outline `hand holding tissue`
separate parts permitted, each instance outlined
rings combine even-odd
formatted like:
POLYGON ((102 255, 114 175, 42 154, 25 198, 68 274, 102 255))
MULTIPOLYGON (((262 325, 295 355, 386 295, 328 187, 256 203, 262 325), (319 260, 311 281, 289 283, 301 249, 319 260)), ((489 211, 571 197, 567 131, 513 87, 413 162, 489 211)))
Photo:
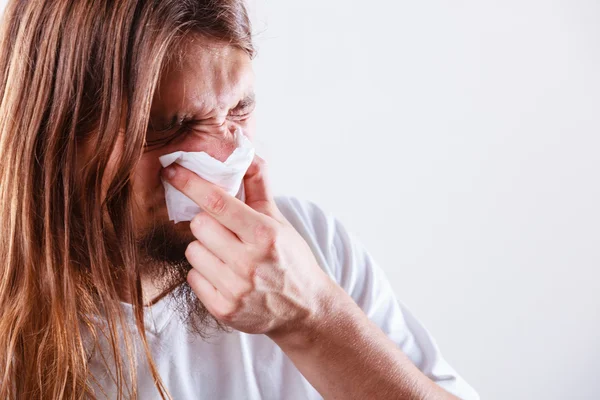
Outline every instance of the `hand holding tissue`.
MULTIPOLYGON (((163 168, 176 163, 188 169, 207 181, 217 185, 233 196, 245 202, 244 187, 242 183, 244 177, 255 156, 255 150, 253 145, 240 128, 234 132, 234 138, 237 147, 224 163, 216 159, 205 152, 187 152, 179 151, 160 156, 159 160, 163 168)), ((197 204, 167 182, 162 180, 165 190, 165 196, 169 219, 175 223, 183 221, 191 221, 202 209, 197 204)))

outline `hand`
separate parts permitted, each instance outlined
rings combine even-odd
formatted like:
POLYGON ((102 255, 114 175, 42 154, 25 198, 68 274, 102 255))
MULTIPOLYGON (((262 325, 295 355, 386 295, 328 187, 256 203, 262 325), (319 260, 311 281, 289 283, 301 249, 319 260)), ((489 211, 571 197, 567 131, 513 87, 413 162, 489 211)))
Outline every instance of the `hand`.
POLYGON ((243 332, 273 334, 304 328, 317 321, 323 313, 322 309, 337 286, 321 269, 307 244, 277 208, 267 183, 265 162, 256 156, 244 178, 246 203, 230 195, 217 186, 203 179, 181 166, 174 164, 164 170, 163 175, 171 184, 199 205, 205 212, 197 214, 189 225, 196 239, 188 245, 185 256, 193 267, 187 275, 188 283, 211 314, 226 325, 243 332))
POLYGON ((196 215, 189 225, 196 239, 187 247, 186 256, 192 266, 187 278, 190 285, 211 314, 228 326, 243 332, 267 334, 287 355, 299 370, 324 398, 444 398, 450 396, 420 372, 391 340, 372 322, 343 290, 325 274, 316 261, 308 245, 278 210, 266 182, 264 162, 256 156, 244 179, 246 195, 246 204, 181 166, 173 165, 165 169, 163 176, 175 187, 197 203, 205 212, 196 215))

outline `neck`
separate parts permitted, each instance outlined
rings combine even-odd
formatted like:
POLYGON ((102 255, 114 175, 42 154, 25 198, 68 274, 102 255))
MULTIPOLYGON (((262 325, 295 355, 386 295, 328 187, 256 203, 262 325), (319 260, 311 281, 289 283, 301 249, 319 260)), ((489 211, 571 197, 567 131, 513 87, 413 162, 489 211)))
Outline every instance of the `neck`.
POLYGON ((149 283, 150 287, 148 288, 148 292, 144 288, 144 280, 142 280, 143 300, 145 306, 151 306, 156 303, 162 299, 183 283, 185 281, 177 282, 169 287, 165 289, 160 289, 158 288, 150 282, 149 283), (145 296, 147 292, 149 296, 145 296))
MULTIPOLYGON (((151 306, 166 296, 184 282, 178 282, 167 288, 157 286, 151 277, 144 276, 141 277, 142 299, 144 306, 151 306)), ((119 288, 119 296, 121 301, 131 304, 133 301, 131 294, 125 285, 121 285, 119 288)))

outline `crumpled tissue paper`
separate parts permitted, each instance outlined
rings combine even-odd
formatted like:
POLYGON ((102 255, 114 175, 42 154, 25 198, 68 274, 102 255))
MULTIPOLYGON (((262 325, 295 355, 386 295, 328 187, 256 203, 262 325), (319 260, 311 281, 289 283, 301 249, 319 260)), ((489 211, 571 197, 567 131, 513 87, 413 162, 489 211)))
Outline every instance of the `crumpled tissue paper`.
MULTIPOLYGON (((161 156, 159 160, 163 167, 176 163, 192 171, 202 178, 217 185, 233 196, 245 202, 244 186, 242 183, 244 175, 251 164, 255 154, 255 148, 248 138, 243 134, 242 130, 238 128, 233 135, 236 142, 236 148, 224 163, 216 159, 205 152, 187 152, 179 151, 161 156)), ((165 190, 165 196, 169 219, 175 223, 182 221, 191 221, 202 209, 197 204, 164 180, 162 180, 165 190)))

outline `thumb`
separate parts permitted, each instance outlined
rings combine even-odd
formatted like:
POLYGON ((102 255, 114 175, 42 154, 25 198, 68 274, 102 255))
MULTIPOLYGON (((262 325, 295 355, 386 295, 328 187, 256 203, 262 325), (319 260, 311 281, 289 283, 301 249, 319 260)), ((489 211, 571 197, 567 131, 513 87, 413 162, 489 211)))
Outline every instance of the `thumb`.
POLYGON ((245 201, 248 206, 262 213, 273 217, 277 217, 281 215, 275 203, 268 180, 267 173, 267 162, 256 154, 244 177, 245 201))

